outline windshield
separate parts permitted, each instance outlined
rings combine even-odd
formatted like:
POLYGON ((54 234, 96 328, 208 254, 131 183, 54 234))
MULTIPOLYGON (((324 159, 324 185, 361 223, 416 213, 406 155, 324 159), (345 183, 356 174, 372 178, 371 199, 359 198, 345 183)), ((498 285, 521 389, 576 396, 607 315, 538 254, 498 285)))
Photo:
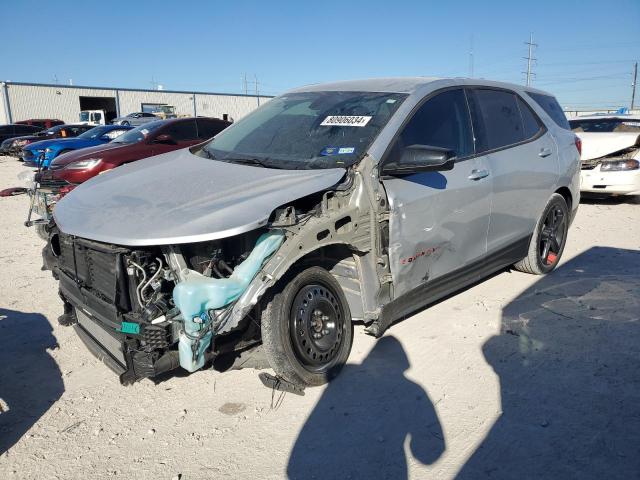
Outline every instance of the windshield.
POLYGON ((360 160, 370 145, 395 112, 407 95, 395 93, 353 92, 309 92, 286 94, 274 99, 219 134, 204 147, 205 155, 217 160, 259 163, 269 168, 308 169, 347 167, 360 160))
POLYGON ((575 132, 633 132, 640 133, 640 119, 608 118, 603 118, 601 119, 578 119, 570 120, 571 129, 575 132))
POLYGON ((38 136, 47 135, 53 135, 58 133, 63 127, 64 126, 54 126, 44 131, 40 132, 37 134, 38 136))
POLYGON ((81 122, 88 121, 89 121, 89 112, 85 111, 81 111, 83 112, 80 112, 80 116, 79 117, 81 122))
POLYGON ((78 138, 91 139, 97 138, 108 132, 112 129, 108 127, 100 126, 101 127, 96 127, 89 130, 78 136, 78 138))
POLYGON ((139 142, 147 138, 152 132, 166 124, 162 121, 152 121, 133 129, 121 135, 112 141, 112 143, 117 143, 130 144, 139 142))

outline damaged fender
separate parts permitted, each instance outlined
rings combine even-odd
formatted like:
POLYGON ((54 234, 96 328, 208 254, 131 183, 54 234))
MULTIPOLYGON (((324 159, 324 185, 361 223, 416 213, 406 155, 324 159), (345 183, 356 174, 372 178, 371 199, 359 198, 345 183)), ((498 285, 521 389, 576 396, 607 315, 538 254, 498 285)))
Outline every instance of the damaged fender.
POLYGON ((263 262, 277 250, 284 240, 284 234, 280 231, 276 230, 264 234, 260 237, 248 258, 237 266, 230 277, 221 279, 207 277, 193 270, 181 271, 184 280, 176 285, 173 291, 173 297, 175 304, 181 312, 184 323, 184 328, 179 335, 179 351, 180 365, 189 372, 193 372, 201 368, 205 362, 205 357, 204 353, 211 343, 213 336, 212 323, 225 313, 214 312, 228 305, 239 297, 253 279, 262 266, 263 262))

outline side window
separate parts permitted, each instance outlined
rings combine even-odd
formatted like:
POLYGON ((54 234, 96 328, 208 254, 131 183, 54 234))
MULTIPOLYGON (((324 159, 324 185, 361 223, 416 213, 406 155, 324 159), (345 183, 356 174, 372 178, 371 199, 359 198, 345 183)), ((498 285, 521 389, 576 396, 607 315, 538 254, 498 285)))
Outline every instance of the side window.
POLYGON ((196 120, 198 131, 198 138, 203 140, 208 139, 213 137, 223 130, 227 127, 227 123, 224 122, 205 119, 200 119, 200 118, 196 120))
POLYGON ((162 133, 168 134, 172 136, 176 141, 183 141, 194 140, 198 138, 197 136, 196 127, 195 121, 192 119, 190 120, 175 122, 168 126, 162 133))
POLYGON ((413 116, 396 141, 391 154, 391 161, 396 161, 402 153, 403 149, 412 145, 425 145, 445 148, 454 151, 457 157, 463 157, 473 153, 473 139, 470 118, 464 91, 460 89, 445 91, 426 101, 413 116))
POLYGON ((476 148, 478 153, 503 147, 517 143, 525 139, 523 131, 522 121, 516 100, 516 94, 507 91, 487 89, 472 89, 471 93, 472 103, 472 112, 474 123, 474 130, 476 134, 476 148))
POLYGON ((531 97, 551 118, 558 126, 569 131, 571 129, 563 110, 562 109, 555 98, 549 95, 539 94, 540 93, 527 92, 527 95, 531 97))
POLYGON ((15 133, 22 134, 26 134, 31 133, 39 130, 36 128, 34 128, 30 126, 26 126, 20 125, 15 127, 15 133))
POLYGON ((517 101, 523 125, 523 131, 525 139, 529 139, 537 135, 542 128, 541 122, 538 118, 534 113, 527 103, 518 96, 517 101))

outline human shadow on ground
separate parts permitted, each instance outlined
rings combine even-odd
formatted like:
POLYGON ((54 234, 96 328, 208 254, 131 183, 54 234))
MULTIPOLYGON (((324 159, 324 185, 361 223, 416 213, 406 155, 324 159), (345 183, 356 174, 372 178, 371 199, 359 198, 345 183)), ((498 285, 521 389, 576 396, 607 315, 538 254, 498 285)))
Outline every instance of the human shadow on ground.
POLYGON ((487 361, 494 369, 500 380, 502 413, 482 443, 459 473, 459 479, 506 478, 594 479, 639 478, 640 465, 640 251, 594 247, 563 264, 554 272, 542 278, 503 308, 501 333, 486 342, 482 349, 487 361))
POLYGON ((0 308, 0 456, 16 443, 61 396, 64 391, 64 386, 61 373, 56 363, 47 350, 58 347, 56 340, 52 333, 52 328, 46 317, 37 313, 27 313, 0 308))
POLYGON ((418 461, 424 464, 430 464, 436 461, 446 448, 442 429, 433 405, 424 389, 406 377, 404 373, 410 366, 408 359, 399 341, 392 336, 385 336, 379 340, 364 361, 359 365, 348 364, 337 378, 328 385, 300 433, 290 455, 287 473, 291 479, 326 478, 376 479, 381 478, 400 479, 407 478, 406 450, 418 461))

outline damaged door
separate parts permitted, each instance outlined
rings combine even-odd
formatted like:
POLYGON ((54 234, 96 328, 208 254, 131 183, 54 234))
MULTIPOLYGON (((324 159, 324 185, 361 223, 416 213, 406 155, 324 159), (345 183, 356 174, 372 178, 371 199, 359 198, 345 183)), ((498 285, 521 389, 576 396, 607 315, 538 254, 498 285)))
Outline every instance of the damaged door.
POLYGON ((474 137, 466 97, 463 89, 451 89, 430 98, 420 107, 403 129, 385 160, 385 164, 397 160, 407 146, 418 145, 444 148, 452 151, 455 156, 455 166, 452 170, 423 172, 402 176, 383 176, 383 183, 390 203, 389 238, 390 267, 393 279, 395 298, 415 288, 428 280, 432 280, 476 260, 486 253, 486 244, 490 213, 491 182, 485 157, 474 157, 474 137))

